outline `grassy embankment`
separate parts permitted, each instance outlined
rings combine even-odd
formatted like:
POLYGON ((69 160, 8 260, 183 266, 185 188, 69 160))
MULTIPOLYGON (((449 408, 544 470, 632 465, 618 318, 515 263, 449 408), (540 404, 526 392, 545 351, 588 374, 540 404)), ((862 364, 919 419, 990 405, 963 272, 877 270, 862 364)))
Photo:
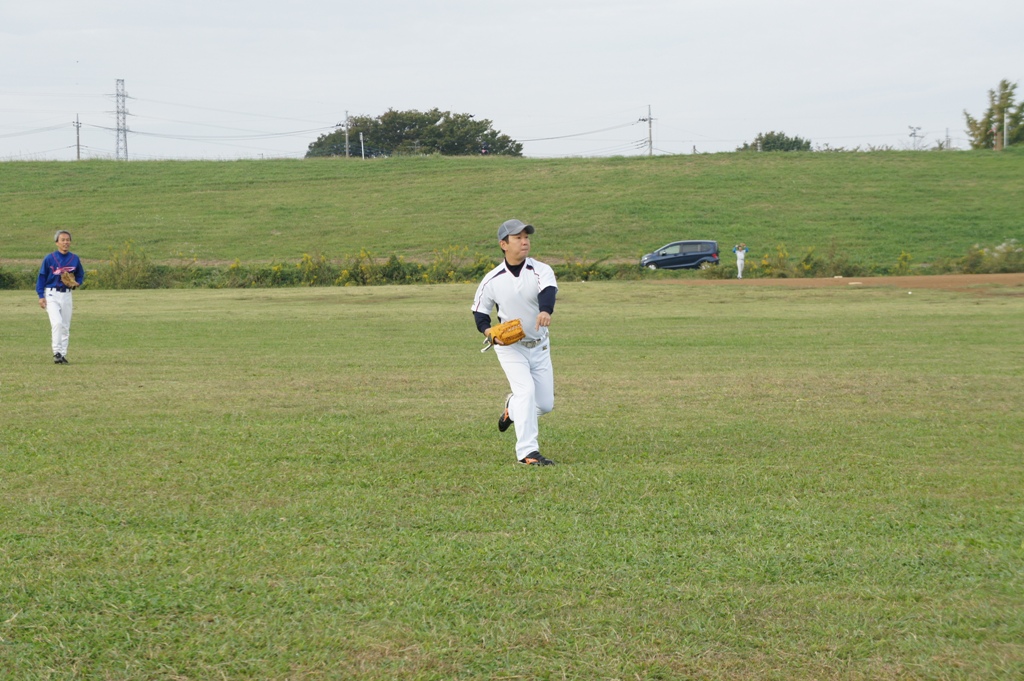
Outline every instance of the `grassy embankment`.
POLYGON ((9 267, 32 268, 50 246, 54 227, 68 227, 75 233, 75 250, 90 264, 105 260, 128 239, 156 262, 246 263, 297 262, 306 253, 319 253, 335 260, 355 255, 364 249, 381 258, 393 255, 424 262, 446 247, 468 248, 470 255, 496 253, 493 234, 499 222, 514 215, 538 224, 536 251, 551 260, 600 259, 627 262, 672 240, 710 237, 726 248, 745 240, 754 259, 783 243, 795 257, 814 246, 820 256, 832 249, 844 258, 869 266, 891 267, 905 250, 917 265, 943 257, 961 257, 972 245, 995 246, 1009 239, 1024 240, 1020 209, 1024 202, 1024 154, 888 152, 881 153, 738 154, 600 159, 407 158, 369 161, 325 159, 295 161, 0 163, 0 260, 9 267))

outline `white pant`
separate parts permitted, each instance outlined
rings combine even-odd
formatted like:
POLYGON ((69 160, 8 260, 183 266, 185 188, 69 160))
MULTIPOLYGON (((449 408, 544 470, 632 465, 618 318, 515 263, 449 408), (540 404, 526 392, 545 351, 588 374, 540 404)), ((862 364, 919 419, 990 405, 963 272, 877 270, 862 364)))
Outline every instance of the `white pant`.
POLYGON ((743 271, 744 267, 744 258, 741 257, 737 259, 738 278, 742 278, 743 271))
POLYGON ((513 395, 508 405, 509 416, 514 423, 517 438, 516 456, 520 461, 529 454, 540 451, 538 443, 538 416, 551 412, 554 406, 554 391, 553 370, 550 354, 550 338, 532 348, 527 348, 520 343, 509 346, 494 346, 497 356, 509 382, 513 395))
POLYGON ((52 350, 54 354, 67 355, 72 315, 72 293, 68 291, 64 292, 51 288, 45 289, 46 310, 51 324, 52 350))

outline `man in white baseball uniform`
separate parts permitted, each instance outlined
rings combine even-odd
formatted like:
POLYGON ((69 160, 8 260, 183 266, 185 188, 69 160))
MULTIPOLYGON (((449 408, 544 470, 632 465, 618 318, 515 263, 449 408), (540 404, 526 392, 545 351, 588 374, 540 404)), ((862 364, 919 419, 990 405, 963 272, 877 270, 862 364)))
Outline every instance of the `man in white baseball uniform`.
POLYGON ((747 254, 747 249, 745 243, 741 243, 733 247, 734 254, 736 254, 738 275, 737 278, 742 279, 746 252, 747 254))
POLYGON ((504 432, 514 423, 517 438, 516 457, 521 464, 545 466, 554 463, 540 454, 538 440, 538 417, 553 410, 554 404, 554 384, 550 348, 549 330, 557 291, 556 278, 551 267, 529 257, 531 236, 535 231, 534 227, 512 218, 498 228, 499 245, 505 255, 504 261, 485 276, 477 289, 472 309, 478 329, 490 339, 491 311, 496 308, 499 322, 520 319, 526 337, 517 343, 506 346, 496 344, 494 348, 512 391, 505 401, 505 408, 498 422, 499 431, 504 432))

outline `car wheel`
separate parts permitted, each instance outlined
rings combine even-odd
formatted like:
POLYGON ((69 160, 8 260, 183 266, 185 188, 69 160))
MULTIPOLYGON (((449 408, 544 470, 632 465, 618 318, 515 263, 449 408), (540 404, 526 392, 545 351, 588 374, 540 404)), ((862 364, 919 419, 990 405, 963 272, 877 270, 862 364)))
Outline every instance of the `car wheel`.
POLYGON ((654 264, 651 264, 647 265, 647 268, 651 270, 656 270, 657 268, 658 267, 654 264))
POLYGON ((704 270, 710 269, 715 266, 714 265, 713 263, 707 261, 700 263, 699 269, 704 270))

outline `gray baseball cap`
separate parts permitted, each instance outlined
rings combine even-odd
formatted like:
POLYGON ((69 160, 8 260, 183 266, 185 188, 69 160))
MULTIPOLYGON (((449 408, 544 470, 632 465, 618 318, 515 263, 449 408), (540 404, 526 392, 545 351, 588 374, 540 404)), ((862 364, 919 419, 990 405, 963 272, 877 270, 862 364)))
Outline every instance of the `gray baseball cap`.
POLYGON ((527 234, 532 234, 536 231, 532 225, 526 224, 517 219, 510 219, 503 223, 498 229, 498 237, 499 241, 507 239, 509 236, 517 234, 525 230, 527 234))

